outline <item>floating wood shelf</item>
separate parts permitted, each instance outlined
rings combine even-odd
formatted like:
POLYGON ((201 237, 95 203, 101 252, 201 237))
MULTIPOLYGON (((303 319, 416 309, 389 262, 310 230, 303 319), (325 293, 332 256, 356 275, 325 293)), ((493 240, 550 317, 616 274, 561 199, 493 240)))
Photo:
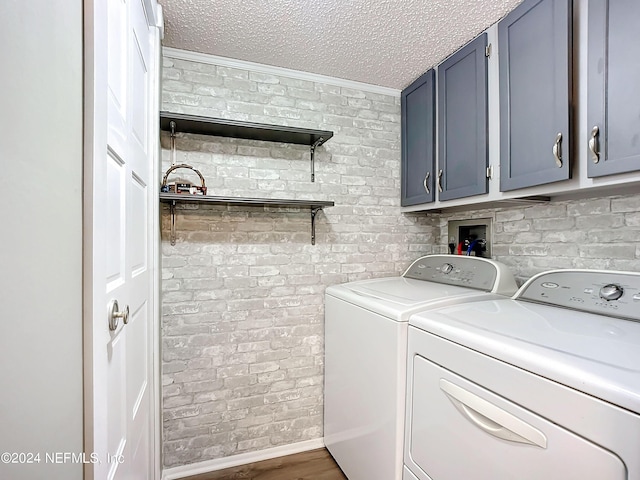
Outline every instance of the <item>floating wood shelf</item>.
POLYGON ((335 206, 333 201, 304 200, 286 199, 254 198, 232 197, 210 196, 168 193, 160 193, 160 201, 170 205, 171 223, 171 244, 175 245, 176 236, 175 225, 175 207, 177 203, 199 203, 223 205, 267 207, 286 207, 309 208, 311 215, 311 244, 315 246, 315 218, 317 213, 325 207, 335 206))
POLYGON ((315 149, 334 136, 332 131, 328 131, 257 123, 168 112, 162 111, 160 115, 160 126, 161 130, 175 133, 180 132, 196 134, 238 138, 263 141, 309 145, 311 154, 311 182, 315 181, 314 162, 315 149))

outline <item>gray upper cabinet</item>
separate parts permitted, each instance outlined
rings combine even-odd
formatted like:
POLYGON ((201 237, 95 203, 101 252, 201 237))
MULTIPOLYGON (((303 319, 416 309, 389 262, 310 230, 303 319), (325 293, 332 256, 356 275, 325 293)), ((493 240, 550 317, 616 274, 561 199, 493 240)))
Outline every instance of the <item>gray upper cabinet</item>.
POLYGON ((438 68, 438 157, 439 167, 437 179, 440 200, 449 200, 487 193, 488 187, 487 171, 488 163, 487 114, 487 59, 485 55, 488 35, 482 34, 443 62, 438 68))
POLYGON ((587 107, 588 177, 595 177, 640 170, 640 63, 637 56, 640 51, 640 0, 589 0, 588 5, 588 50, 587 107))
POLYGON ((434 192, 435 138, 435 73, 432 68, 401 92, 402 152, 401 195, 401 206, 407 206, 433 202, 435 197, 434 192))
POLYGON ((498 24, 499 62, 500 138, 500 191, 507 191, 570 179, 571 130, 570 126, 571 44, 571 27, 572 13, 570 0, 526 0, 498 24))

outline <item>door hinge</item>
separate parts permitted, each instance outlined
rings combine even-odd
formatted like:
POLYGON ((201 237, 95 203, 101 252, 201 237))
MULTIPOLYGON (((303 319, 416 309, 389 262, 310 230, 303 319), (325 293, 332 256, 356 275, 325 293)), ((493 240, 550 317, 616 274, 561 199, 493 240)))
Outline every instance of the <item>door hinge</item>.
POLYGON ((491 165, 486 168, 486 178, 491 179, 493 171, 492 172, 492 167, 491 165))
POLYGON ((490 42, 485 48, 485 56, 490 58, 492 49, 492 45, 490 42))

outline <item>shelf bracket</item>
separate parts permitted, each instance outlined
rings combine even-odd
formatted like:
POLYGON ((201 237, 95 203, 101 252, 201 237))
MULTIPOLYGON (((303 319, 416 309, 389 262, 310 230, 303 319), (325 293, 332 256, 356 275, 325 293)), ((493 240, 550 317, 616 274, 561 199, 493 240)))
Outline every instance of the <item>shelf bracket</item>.
POLYGON ((315 151, 316 147, 320 146, 325 140, 324 137, 320 137, 310 147, 311 172, 311 182, 315 182, 315 151))
POLYGON ((176 124, 173 120, 170 123, 170 143, 171 161, 171 165, 175 165, 176 163, 176 124))
POLYGON ((161 202, 169 205, 170 223, 170 241, 172 246, 176 244, 177 240, 176 226, 177 204, 182 203, 197 204, 204 203, 212 205, 219 205, 234 206, 236 205, 258 207, 277 207, 281 208, 294 207, 298 209, 302 208, 306 211, 310 211, 311 219, 311 244, 315 245, 316 237, 315 222, 318 212, 326 207, 331 207, 336 205, 331 201, 288 199, 247 198, 239 197, 221 197, 201 195, 180 194, 161 192, 159 196, 161 202))
POLYGON ((315 245, 316 241, 315 228, 315 222, 316 214, 323 209, 321 208, 323 207, 312 207, 310 211, 311 213, 311 245, 315 245))
POLYGON ((174 199, 170 204, 170 241, 173 247, 176 243, 176 227, 175 214, 176 202, 174 199))

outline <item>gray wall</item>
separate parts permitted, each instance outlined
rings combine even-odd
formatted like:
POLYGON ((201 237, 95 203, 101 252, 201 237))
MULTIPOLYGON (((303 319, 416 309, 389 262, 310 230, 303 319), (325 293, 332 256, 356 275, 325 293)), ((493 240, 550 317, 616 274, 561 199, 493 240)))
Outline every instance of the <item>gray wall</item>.
MULTIPOLYGON (((212 195, 333 200, 336 204, 317 216, 317 244, 311 247, 309 211, 232 207, 183 208, 177 215, 177 246, 168 244, 168 211, 163 214, 163 299, 164 465, 178 466, 322 437, 324 289, 329 285, 366 278, 399 274, 416 257, 433 251, 437 227, 433 218, 400 215, 400 106, 398 97, 243 70, 164 58, 163 110, 331 130, 336 134, 316 154, 316 183, 310 183, 309 147, 199 136, 181 136, 178 140, 178 162, 186 161, 203 172, 212 195)), ((164 171, 169 166, 168 138, 163 138, 164 171)))
POLYGON ((41 478, 56 479, 82 479, 82 464, 46 464, 46 452, 82 452, 82 283, 82 3, 59 0, 39 0, 32 2, 6 1, 0 2, 0 34, 2 46, 2 74, 0 78, 3 114, 0 118, 0 164, 2 168, 2 236, 0 252, 0 297, 2 306, 0 333, 0 452, 41 453, 41 463, 25 465, 0 464, 0 478, 13 480, 41 478))

